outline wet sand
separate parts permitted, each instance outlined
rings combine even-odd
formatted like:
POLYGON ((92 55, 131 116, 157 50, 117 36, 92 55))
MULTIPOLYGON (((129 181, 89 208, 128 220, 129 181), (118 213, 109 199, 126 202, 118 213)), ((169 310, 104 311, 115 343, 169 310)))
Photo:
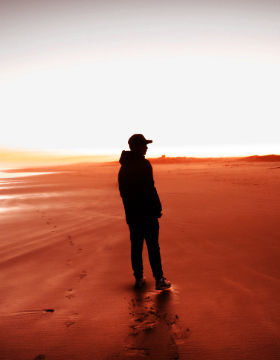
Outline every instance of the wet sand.
POLYGON ((0 184, 0 281, 1 285, 0 308, 0 360, 56 360, 129 359, 244 360, 280 359, 280 266, 280 230, 279 224, 280 202, 280 168, 276 162, 252 163, 226 161, 182 164, 153 164, 156 184, 163 206, 163 216, 160 220, 160 243, 165 274, 174 284, 169 292, 154 291, 154 284, 145 249, 144 262, 147 285, 142 291, 134 290, 130 263, 129 234, 117 185, 118 164, 81 164, 33 169, 29 171, 52 173, 27 176, 2 177, 0 184))

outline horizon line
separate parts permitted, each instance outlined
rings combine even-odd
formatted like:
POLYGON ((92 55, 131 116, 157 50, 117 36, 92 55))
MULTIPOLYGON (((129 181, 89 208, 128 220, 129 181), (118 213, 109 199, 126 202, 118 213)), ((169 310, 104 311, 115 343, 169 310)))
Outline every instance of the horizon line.
MULTIPOLYGON (((104 151, 96 150, 98 151, 69 150, 31 149, 8 148, 0 147, 0 162, 25 160, 29 161, 50 160, 64 160, 92 158, 100 159, 99 161, 107 159, 108 160, 119 159, 122 150, 118 151, 104 151)), ((148 151, 151 152, 144 157, 152 159, 165 158, 234 158, 255 156, 259 156, 280 155, 280 152, 265 152, 261 151, 257 152, 253 151, 247 151, 243 153, 238 152, 234 153, 217 153, 209 151, 209 153, 195 153, 192 151, 184 152, 170 151, 166 152, 158 151, 148 151)))

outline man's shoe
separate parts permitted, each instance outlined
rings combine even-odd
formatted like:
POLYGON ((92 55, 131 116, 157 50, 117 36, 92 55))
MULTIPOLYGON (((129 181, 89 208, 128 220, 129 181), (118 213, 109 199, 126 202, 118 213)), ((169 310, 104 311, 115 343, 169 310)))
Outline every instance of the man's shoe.
POLYGON ((145 279, 144 278, 140 278, 135 280, 135 285, 133 286, 137 289, 141 289, 140 288, 144 287, 145 283, 145 279))
POLYGON ((165 279, 167 278, 162 277, 161 279, 157 280, 156 281, 156 290, 165 290, 170 288, 171 287, 171 283, 170 282, 165 279))

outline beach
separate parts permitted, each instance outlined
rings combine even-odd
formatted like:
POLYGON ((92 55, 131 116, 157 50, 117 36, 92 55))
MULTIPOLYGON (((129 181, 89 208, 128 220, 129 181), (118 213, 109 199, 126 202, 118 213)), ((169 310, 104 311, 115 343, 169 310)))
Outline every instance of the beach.
POLYGON ((142 291, 135 290, 130 261, 130 246, 129 233, 117 184, 118 163, 83 163, 10 170, 2 173, 0 184, 0 280, 1 286, 0 307, 0 360, 73 360, 112 359, 261 360, 279 359, 280 349, 280 242, 279 214, 280 210, 280 162, 253 162, 225 159, 217 161, 153 164, 155 184, 163 206, 163 215, 160 220, 160 244, 164 274, 172 283, 171 291, 161 292, 155 290, 146 248, 143 255, 147 285, 142 291))

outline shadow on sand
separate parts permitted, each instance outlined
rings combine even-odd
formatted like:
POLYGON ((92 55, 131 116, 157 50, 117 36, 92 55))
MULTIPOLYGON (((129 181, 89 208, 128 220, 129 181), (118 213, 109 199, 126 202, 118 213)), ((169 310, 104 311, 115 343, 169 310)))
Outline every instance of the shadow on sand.
POLYGON ((148 291, 145 287, 141 289, 131 289, 131 297, 128 305, 130 318, 129 323, 129 333, 125 341, 123 352, 119 357, 123 359, 179 359, 178 345, 184 343, 190 332, 188 328, 182 326, 179 320, 179 316, 172 311, 174 294, 174 290, 159 291, 148 291))

